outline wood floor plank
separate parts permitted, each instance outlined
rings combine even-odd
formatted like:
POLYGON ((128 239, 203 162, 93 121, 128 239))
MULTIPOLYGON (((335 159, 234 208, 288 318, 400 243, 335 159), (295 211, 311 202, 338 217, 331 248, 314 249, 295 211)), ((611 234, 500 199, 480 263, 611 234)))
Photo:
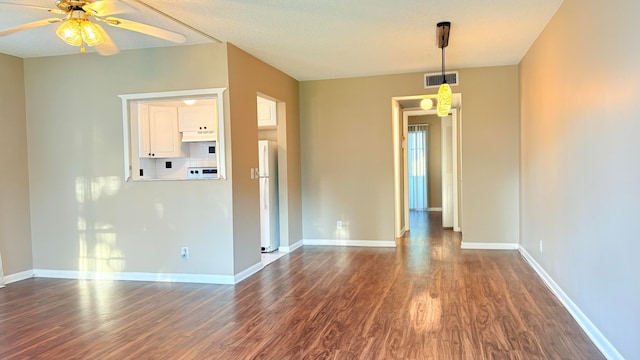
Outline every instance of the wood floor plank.
POLYGON ((0 291, 0 359, 166 359, 170 360, 213 359, 382 359, 474 359, 604 359, 598 350, 517 252, 505 251, 460 250, 460 235, 436 225, 441 221, 437 214, 414 213, 411 235, 399 240, 397 248, 307 247, 286 255, 236 286, 221 285, 32 279, 10 284, 0 291))

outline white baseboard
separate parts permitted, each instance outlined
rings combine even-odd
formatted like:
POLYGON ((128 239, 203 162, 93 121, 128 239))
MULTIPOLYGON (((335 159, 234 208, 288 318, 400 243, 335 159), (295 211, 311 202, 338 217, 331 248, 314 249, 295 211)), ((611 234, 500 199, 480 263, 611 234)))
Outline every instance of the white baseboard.
POLYGON ((443 208, 441 207, 434 207, 430 208, 427 208, 427 211, 443 211, 443 208))
POLYGON ((576 321, 607 359, 612 360, 624 360, 623 356, 616 349, 581 310, 535 260, 523 247, 519 247, 519 251, 523 257, 537 273, 552 292, 569 312, 576 321))
POLYGON ((278 250, 280 251, 289 253, 294 251, 302 247, 303 245, 303 240, 300 240, 295 243, 289 246, 280 246, 278 250))
POLYGON ((303 245, 333 246, 348 246, 371 247, 389 247, 396 248, 396 241, 387 241, 365 240, 355 240, 333 239, 303 239, 303 245))
POLYGON ((168 273, 153 273, 131 272, 95 272, 91 271, 87 272, 59 270, 35 269, 33 271, 35 277, 48 278, 75 279, 89 279, 112 280, 146 281, 155 282, 201 283, 214 284, 235 284, 236 280, 234 276, 230 275, 190 274, 168 273))
POLYGON ((27 279, 34 277, 34 272, 31 270, 26 270, 28 271, 23 271, 18 273, 6 275, 4 277, 4 285, 27 279))
POLYGON ((260 262, 255 264, 239 273, 234 276, 234 284, 236 284, 263 269, 264 267, 263 263, 260 261, 260 262))
POLYGON ((482 243, 464 242, 464 240, 461 244, 461 249, 489 250, 519 250, 519 243, 482 243))

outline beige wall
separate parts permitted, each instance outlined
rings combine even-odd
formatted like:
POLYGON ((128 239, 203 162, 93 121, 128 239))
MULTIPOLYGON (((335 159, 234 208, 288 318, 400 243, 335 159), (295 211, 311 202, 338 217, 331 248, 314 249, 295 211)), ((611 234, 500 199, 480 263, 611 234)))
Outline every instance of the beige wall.
MULTIPOLYGON (((304 239, 333 239, 346 233, 351 240, 394 240, 392 120, 391 97, 434 93, 438 89, 423 89, 423 73, 301 82, 301 142, 303 185, 303 215, 304 239), (346 232, 336 233, 336 220, 347 221, 349 226, 346 232)), ((519 135, 518 66, 460 69, 460 85, 452 89, 462 94, 462 152, 464 241, 484 243, 518 243, 519 211, 519 135)))
POLYGON ((279 181, 281 217, 281 241, 281 246, 289 246, 300 240, 302 235, 301 208, 299 137, 299 98, 298 82, 294 79, 229 43, 228 49, 229 63, 229 76, 231 105, 230 110, 232 119, 231 132, 233 171, 234 180, 233 185, 234 250, 235 270, 239 271, 260 261, 259 196, 259 180, 250 178, 250 168, 258 168, 258 141, 256 96, 259 92, 286 104, 285 119, 279 119, 277 135, 279 150, 279 181))
POLYGON ((613 1, 604 3, 594 0, 566 0, 520 64, 522 135, 521 176, 521 244, 626 359, 640 359, 640 289, 638 257, 640 250, 639 234, 640 194, 640 166, 638 160, 640 152, 640 106, 637 98, 640 93, 640 47, 638 43, 640 3, 632 1, 613 1))
MULTIPOLYGON (((31 227, 33 242, 33 265, 35 269, 234 275, 233 246, 231 175, 225 181, 195 181, 123 182, 123 144, 120 94, 193 89, 228 86, 226 44, 220 44, 124 51, 117 56, 105 57, 92 54, 26 59, 25 66, 31 207, 31 227), (181 246, 190 247, 190 260, 180 259, 181 246)), ((227 161, 233 151, 227 146, 227 161)), ((228 94, 224 105, 229 106, 228 94)))
POLYGON ((429 125, 427 144, 428 148, 428 187, 429 198, 428 205, 429 208, 442 208, 442 173, 441 124, 442 120, 436 115, 425 115, 421 116, 410 116, 408 121, 409 125, 418 124, 424 124, 429 125))
POLYGON ((5 275, 14 274, 32 269, 32 256, 30 222, 28 166, 27 161, 27 142, 25 108, 25 94, 23 74, 23 63, 22 59, 6 55, 0 54, 0 120, 0 142, 4 154, 3 167, 0 173, 0 254, 2 254, 2 264, 5 275))

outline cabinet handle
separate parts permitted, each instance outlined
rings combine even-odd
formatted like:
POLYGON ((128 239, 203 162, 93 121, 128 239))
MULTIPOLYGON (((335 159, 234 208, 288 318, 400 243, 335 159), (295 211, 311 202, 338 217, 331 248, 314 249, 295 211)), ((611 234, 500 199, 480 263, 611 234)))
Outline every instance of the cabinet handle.
POLYGON ((199 129, 202 129, 202 127, 199 127, 199 129))
POLYGON ((149 153, 147 154, 150 156, 153 154, 149 153))
POLYGON ((205 125, 204 129, 206 130, 207 128, 205 125))

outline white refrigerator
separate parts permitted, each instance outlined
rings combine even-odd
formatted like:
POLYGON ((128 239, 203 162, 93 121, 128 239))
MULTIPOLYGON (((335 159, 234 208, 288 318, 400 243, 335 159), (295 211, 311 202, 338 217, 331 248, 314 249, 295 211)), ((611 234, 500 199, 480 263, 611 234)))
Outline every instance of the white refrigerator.
POLYGON ((278 183, 277 172, 277 145, 274 141, 261 140, 258 142, 259 154, 259 170, 258 175, 260 184, 260 216, 261 238, 261 252, 272 252, 278 250, 280 242, 279 237, 278 183))

